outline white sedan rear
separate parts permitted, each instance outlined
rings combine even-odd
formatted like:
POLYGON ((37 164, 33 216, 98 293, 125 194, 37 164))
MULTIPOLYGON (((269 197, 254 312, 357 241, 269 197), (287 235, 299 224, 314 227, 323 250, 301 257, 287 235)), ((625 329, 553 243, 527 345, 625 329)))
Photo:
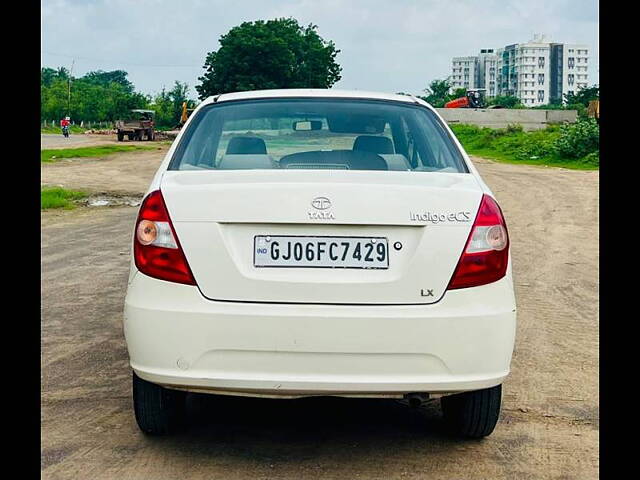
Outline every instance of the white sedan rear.
POLYGON ((500 411, 501 385, 508 373, 514 344, 516 315, 507 227, 498 204, 448 127, 428 104, 411 96, 312 89, 241 92, 209 98, 196 109, 167 154, 141 206, 135 226, 133 259, 125 304, 125 332, 133 374, 134 407, 139 427, 148 434, 170 433, 183 425, 186 391, 291 398, 320 395, 408 398, 414 403, 441 397, 445 422, 461 436, 480 437, 492 433, 500 411))

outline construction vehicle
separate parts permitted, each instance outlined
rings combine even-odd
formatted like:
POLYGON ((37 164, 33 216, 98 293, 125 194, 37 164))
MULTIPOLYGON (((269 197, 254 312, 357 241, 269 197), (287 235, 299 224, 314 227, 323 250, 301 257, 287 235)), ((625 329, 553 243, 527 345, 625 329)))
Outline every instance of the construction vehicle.
POLYGON ((115 123, 115 127, 117 131, 117 140, 122 142, 125 136, 130 140, 143 140, 145 136, 149 140, 155 140, 155 124, 154 120, 155 114, 154 110, 133 109, 126 120, 117 120, 115 123))
POLYGON ((196 108, 190 109, 187 108, 187 102, 183 102, 182 107, 182 111, 180 121, 180 123, 177 128, 181 128, 186 122, 189 116, 195 109, 196 108))
POLYGON ((450 101, 445 104, 443 108, 486 108, 486 103, 484 97, 484 91, 487 89, 476 89, 472 90, 467 90, 465 97, 460 97, 450 101))
POLYGON ((445 104, 444 108, 473 108, 500 109, 505 107, 498 105, 487 105, 484 94, 486 89, 483 88, 479 89, 467 90, 465 97, 460 97, 450 101, 445 104))
POLYGON ((598 123, 599 123, 599 100, 591 100, 589 103, 587 112, 589 117, 591 118, 595 118, 598 123))

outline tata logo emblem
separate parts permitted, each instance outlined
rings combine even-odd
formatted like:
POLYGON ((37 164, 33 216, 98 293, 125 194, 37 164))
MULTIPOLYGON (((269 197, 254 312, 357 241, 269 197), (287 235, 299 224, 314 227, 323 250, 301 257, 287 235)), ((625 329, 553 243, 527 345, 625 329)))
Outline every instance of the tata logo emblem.
POLYGON ((317 197, 312 200, 311 204, 315 209, 320 210, 326 210, 330 208, 331 206, 331 201, 326 197, 317 197))
POLYGON ((326 197, 317 197, 312 200, 311 205, 315 210, 307 212, 309 219, 314 220, 335 220, 333 212, 329 210, 331 207, 331 201, 326 197))

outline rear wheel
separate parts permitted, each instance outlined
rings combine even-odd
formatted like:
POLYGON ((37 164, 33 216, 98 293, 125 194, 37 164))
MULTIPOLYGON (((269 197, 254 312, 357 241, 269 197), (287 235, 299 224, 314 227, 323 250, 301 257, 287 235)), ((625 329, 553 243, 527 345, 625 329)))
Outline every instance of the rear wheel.
POLYGON ((142 379, 133 372, 133 398, 135 417, 139 428, 145 433, 153 435, 167 435, 181 430, 185 424, 185 392, 167 389, 142 379))
POLYGON ((501 384, 487 389, 446 396, 441 399, 442 410, 445 423, 454 434, 470 438, 479 438, 487 436, 493 432, 499 416, 501 404, 501 384))

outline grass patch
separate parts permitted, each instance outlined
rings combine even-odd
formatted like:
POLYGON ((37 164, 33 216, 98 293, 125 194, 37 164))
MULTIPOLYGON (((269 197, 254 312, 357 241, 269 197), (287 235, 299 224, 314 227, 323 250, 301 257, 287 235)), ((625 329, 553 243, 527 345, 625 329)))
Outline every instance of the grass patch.
POLYGON ((100 158, 108 155, 122 152, 126 152, 142 150, 154 150, 157 146, 123 145, 103 145, 105 146, 85 147, 62 149, 47 149, 41 150, 41 162, 49 163, 64 158, 74 158, 87 157, 100 158))
POLYGON ((86 192, 69 190, 59 187, 41 187, 41 210, 58 208, 69 209, 75 208, 75 204, 74 201, 81 199, 87 196, 86 192))
POLYGON ((469 154, 508 163, 551 166, 583 170, 595 170, 599 168, 599 129, 590 124, 579 123, 567 126, 551 125, 544 129, 524 133, 521 126, 510 126, 504 129, 481 128, 473 125, 454 124, 450 126, 458 139, 469 154))

